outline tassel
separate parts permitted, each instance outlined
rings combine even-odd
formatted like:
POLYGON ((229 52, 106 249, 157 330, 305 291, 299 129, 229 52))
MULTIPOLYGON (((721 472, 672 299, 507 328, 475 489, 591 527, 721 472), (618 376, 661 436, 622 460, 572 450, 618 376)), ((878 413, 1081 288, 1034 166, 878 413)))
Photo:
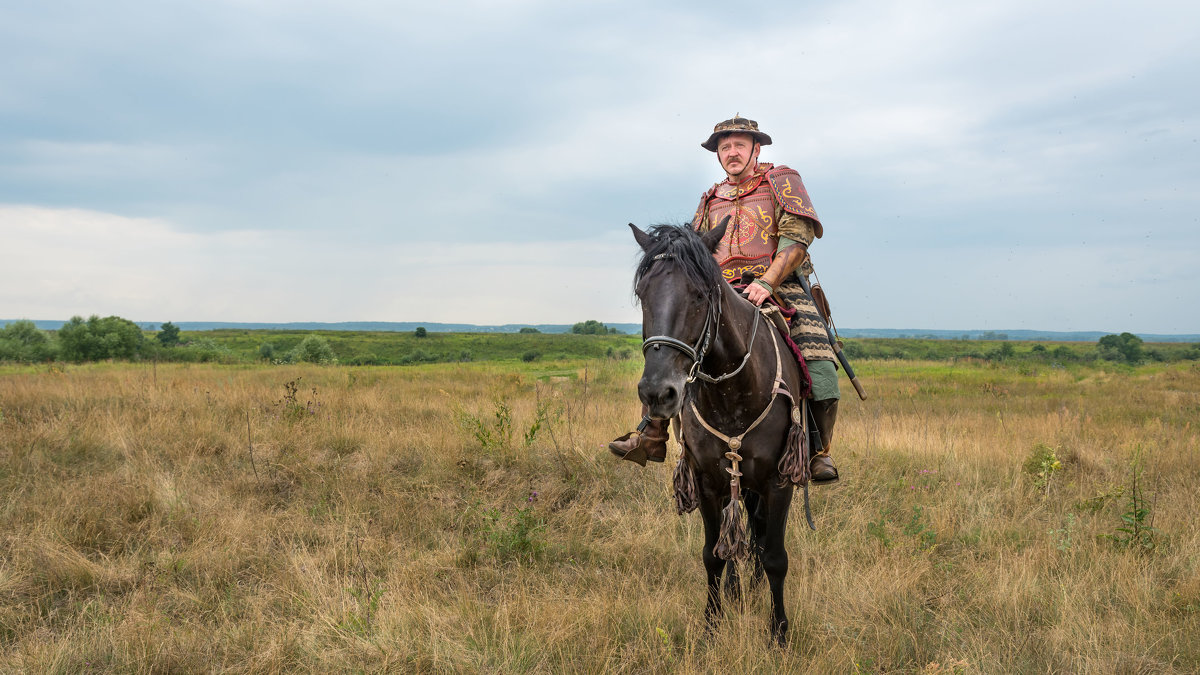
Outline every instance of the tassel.
POLYGON ((809 479, 809 468, 810 454, 808 434, 802 423, 793 421, 788 434, 784 451, 776 468, 781 478, 780 487, 790 482, 796 485, 802 485, 807 483, 809 479))
POLYGON ((722 512, 722 521, 719 537, 713 552, 720 558, 727 561, 747 559, 749 552, 749 545, 746 526, 746 517, 745 508, 740 499, 732 499, 722 512))
POLYGON ((675 505, 679 515, 689 513, 698 508, 698 493, 695 474, 692 465, 685 460, 686 450, 681 455, 675 468, 673 481, 675 505))

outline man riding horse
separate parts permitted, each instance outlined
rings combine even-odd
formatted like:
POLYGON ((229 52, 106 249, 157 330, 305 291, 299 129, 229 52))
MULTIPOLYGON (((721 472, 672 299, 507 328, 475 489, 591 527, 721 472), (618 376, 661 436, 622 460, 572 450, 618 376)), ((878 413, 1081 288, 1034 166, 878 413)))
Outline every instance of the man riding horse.
MULTIPOLYGON (((705 191, 691 225, 702 234, 732 215, 726 232, 714 254, 726 281, 738 284, 744 276, 754 278, 745 291, 749 300, 758 306, 773 295, 782 306, 796 311, 790 321, 790 336, 801 351, 812 379, 813 399, 810 407, 823 444, 810 461, 811 480, 815 485, 838 481, 838 473, 829 454, 840 395, 834 354, 823 321, 812 300, 795 277, 797 273, 807 276, 814 272, 806 250, 824 231, 797 171, 784 166, 758 162, 761 146, 772 144, 770 136, 760 131, 755 121, 737 116, 716 125, 711 136, 700 146, 715 153, 728 178, 705 191)), ((645 461, 665 462, 669 420, 651 418, 643 405, 643 418, 637 429, 609 443, 609 449, 618 456, 644 465, 645 461)))

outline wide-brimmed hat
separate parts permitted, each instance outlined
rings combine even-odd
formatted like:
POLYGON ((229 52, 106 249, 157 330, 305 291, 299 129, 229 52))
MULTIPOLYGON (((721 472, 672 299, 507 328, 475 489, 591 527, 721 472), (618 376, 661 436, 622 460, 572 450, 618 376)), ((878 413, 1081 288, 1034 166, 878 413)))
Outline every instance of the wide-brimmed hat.
POLYGON ((735 133, 750 134, 760 145, 768 145, 772 143, 771 137, 767 134, 759 131, 757 122, 752 120, 735 115, 732 119, 722 121, 715 126, 712 135, 700 145, 711 152, 716 152, 719 139, 726 134, 735 133))

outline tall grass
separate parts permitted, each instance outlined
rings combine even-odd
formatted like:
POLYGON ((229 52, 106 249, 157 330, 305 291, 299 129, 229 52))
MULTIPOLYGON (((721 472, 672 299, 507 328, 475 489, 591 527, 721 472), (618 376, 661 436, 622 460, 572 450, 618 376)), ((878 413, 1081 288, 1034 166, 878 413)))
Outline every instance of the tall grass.
POLYGON ((1191 364, 1130 369, 1022 370, 994 365, 868 361, 856 365, 872 398, 844 401, 834 449, 843 482, 813 491, 816 534, 797 516, 789 526, 791 643, 785 650, 769 647, 766 589, 731 607, 716 634, 704 634, 700 518, 673 515, 668 467, 642 468, 610 457, 603 444, 636 422, 636 360, 515 364, 441 364, 405 368, 114 364, 0 369, 0 670, 33 672, 798 672, 1193 672, 1200 668, 1200 476, 1194 426, 1200 417, 1200 370, 1191 364), (1153 549, 1120 545, 1111 537, 1123 523, 1138 447, 1156 541, 1153 549), (1038 445, 1051 450, 1061 465, 1041 484, 1023 468, 1038 445), (494 426, 503 408, 513 433, 480 439, 470 421, 494 426))

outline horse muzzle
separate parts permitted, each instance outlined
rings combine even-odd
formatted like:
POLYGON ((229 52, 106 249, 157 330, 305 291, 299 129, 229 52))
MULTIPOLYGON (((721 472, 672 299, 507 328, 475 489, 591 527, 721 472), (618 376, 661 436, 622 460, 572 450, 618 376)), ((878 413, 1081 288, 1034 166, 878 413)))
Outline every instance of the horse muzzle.
POLYGON ((664 419, 678 415, 682 408, 685 380, 682 376, 654 377, 644 374, 638 384, 638 392, 641 402, 647 406, 649 417, 664 419))

